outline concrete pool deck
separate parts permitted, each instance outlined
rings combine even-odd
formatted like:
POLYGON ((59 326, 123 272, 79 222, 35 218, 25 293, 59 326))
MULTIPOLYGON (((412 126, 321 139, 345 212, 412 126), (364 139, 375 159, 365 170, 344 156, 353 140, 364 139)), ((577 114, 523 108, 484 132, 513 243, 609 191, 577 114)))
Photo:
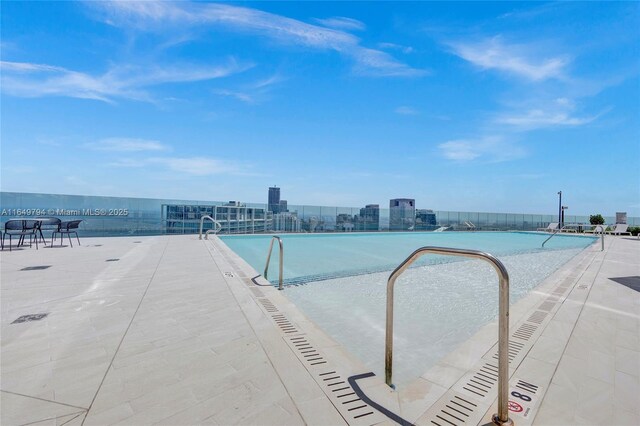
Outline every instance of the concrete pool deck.
MULTIPOLYGON (((485 422, 495 403, 495 386, 487 385, 486 397, 465 393, 464 384, 473 379, 478 365, 491 361, 497 332, 491 323, 409 387, 392 393, 378 377, 353 378, 369 371, 307 318, 286 297, 286 292, 254 284, 252 270, 217 240, 199 241, 196 236, 160 236, 156 237, 84 238, 81 246, 3 251, 1 257, 1 307, 0 422, 4 425, 157 424, 395 424, 391 418, 375 407, 376 403, 412 423, 441 424, 476 424, 485 422), (463 398, 474 406, 473 416, 459 414, 460 422, 446 416, 447 398, 463 398), (15 323, 16 318, 33 314, 49 314, 42 319, 15 323), (364 403, 360 390, 375 404, 364 403)), ((511 307, 511 332, 519 349, 513 353, 510 385, 535 390, 529 403, 520 404, 522 411, 513 415, 516 424, 640 424, 640 282, 640 240, 624 237, 607 237, 604 253, 594 244, 550 277, 531 294, 511 307)))

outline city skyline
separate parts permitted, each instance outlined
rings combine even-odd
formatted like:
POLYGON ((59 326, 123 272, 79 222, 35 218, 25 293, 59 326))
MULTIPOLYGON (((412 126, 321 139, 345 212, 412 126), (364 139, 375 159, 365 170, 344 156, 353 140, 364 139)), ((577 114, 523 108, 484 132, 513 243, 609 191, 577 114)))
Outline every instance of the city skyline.
POLYGON ((636 3, 364 3, 306 3, 104 2, 2 2, 2 57, 2 191, 183 199, 263 201, 265 181, 276 181, 287 188, 287 199, 298 205, 361 206, 403 196, 414 198, 418 206, 455 211, 550 213, 557 211, 557 192, 562 190, 568 215, 613 214, 620 211, 640 217, 640 135, 639 74, 640 12, 636 3))

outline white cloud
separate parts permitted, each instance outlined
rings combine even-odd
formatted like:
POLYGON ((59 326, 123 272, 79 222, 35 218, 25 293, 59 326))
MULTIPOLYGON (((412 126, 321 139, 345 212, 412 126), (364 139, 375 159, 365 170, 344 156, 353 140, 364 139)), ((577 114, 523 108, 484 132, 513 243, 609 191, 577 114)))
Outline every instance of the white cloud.
POLYGON ((536 49, 532 45, 505 44, 500 36, 479 42, 456 42, 448 44, 458 56, 483 69, 493 69, 520 76, 533 81, 538 81, 550 79, 560 79, 564 77, 564 71, 570 60, 565 56, 538 58, 531 57, 536 49))
MULTIPOLYGON (((354 60, 356 64, 355 69, 359 73, 377 76, 417 76, 425 74, 424 70, 415 69, 401 62, 384 52, 363 47, 360 43, 360 39, 349 33, 340 30, 309 24, 301 21, 255 9, 224 4, 192 2, 165 2, 145 1, 141 2, 121 1, 102 1, 89 4, 106 14, 105 21, 111 24, 141 29, 166 32, 169 25, 182 29, 191 26, 214 26, 223 27, 236 31, 250 33, 286 44, 292 44, 314 49, 335 51, 354 60)), ((343 19, 342 23, 348 22, 343 19)))
POLYGON ((575 127, 585 125, 594 121, 610 110, 608 108, 598 114, 589 116, 575 116, 576 104, 573 99, 565 97, 560 97, 550 100, 538 99, 528 105, 524 108, 520 107, 517 111, 506 112, 499 114, 495 117, 495 123, 507 125, 515 129, 524 131, 552 127, 575 127))
POLYGON ((170 170, 197 176, 204 176, 220 174, 240 174, 241 170, 235 163, 219 159, 207 157, 188 157, 186 158, 152 158, 147 161, 153 164, 161 164, 167 166, 170 170))
POLYGON ((412 53, 416 50, 413 47, 400 45, 393 43, 383 42, 382 43, 378 43, 378 47, 382 48, 383 49, 389 49, 401 51, 401 52, 407 54, 412 53))
POLYGON ((190 82, 220 78, 247 70, 251 65, 241 65, 231 58, 226 65, 204 67, 185 64, 163 67, 114 66, 104 73, 95 75, 50 65, 1 61, 0 66, 2 73, 2 90, 8 94, 21 97, 63 96, 112 102, 119 98, 123 98, 150 102, 152 98, 143 88, 169 83, 190 82))
POLYGON ((332 28, 340 30, 354 30, 361 31, 366 29, 366 25, 362 22, 358 20, 350 18, 344 17, 333 17, 324 19, 317 18, 313 21, 317 22, 326 27, 332 28))
POLYGON ((256 174, 251 171, 249 166, 241 164, 236 161, 202 156, 197 156, 193 157, 152 157, 144 159, 123 158, 106 164, 107 166, 121 168, 141 168, 153 166, 159 166, 171 171, 186 175, 197 176, 206 176, 226 174, 226 175, 245 176, 255 176, 256 174))
POLYGON ((360 47, 351 51, 351 56, 356 60, 356 64, 354 68, 357 73, 364 75, 399 77, 411 77, 429 74, 426 70, 420 70, 412 68, 405 64, 397 61, 392 57, 386 53, 378 50, 360 47))
POLYGON ((533 109, 521 114, 508 114, 501 115, 496 118, 496 123, 505 124, 520 128, 524 130, 530 130, 538 128, 562 126, 571 127, 579 126, 590 123, 599 117, 598 115, 589 117, 575 117, 571 116, 566 112, 551 112, 538 109, 533 109))
POLYGON ((282 81, 284 79, 278 74, 274 74, 274 75, 243 86, 242 90, 217 89, 212 91, 215 94, 234 98, 236 99, 249 104, 253 104, 257 103, 264 98, 267 93, 271 90, 273 86, 282 81))
POLYGON ((467 162, 475 160, 484 160, 490 162, 499 162, 517 159, 526 156, 526 151, 520 146, 513 142, 506 141, 503 137, 495 136, 476 139, 460 139, 447 141, 438 145, 440 151, 442 156, 447 159, 458 162, 467 162))
POLYGON ((106 165, 111 167, 126 168, 139 168, 144 167, 148 164, 148 160, 139 160, 128 158, 118 159, 118 160, 107 163, 106 165))
POLYGON ((90 149, 100 151, 123 152, 157 151, 169 150, 169 147, 157 141, 153 140, 130 138, 108 138, 93 142, 87 143, 83 146, 90 149))
POLYGON ((475 147, 473 142, 465 140, 453 140, 437 145, 446 159, 458 161, 467 161, 472 160, 480 156, 481 154, 477 148, 475 147))
POLYGON ((402 115, 418 115, 419 111, 412 107, 406 106, 399 106, 393 111, 396 113, 402 115))
POLYGON ((229 90, 225 89, 220 89, 218 90, 214 90, 214 93, 223 96, 231 97, 241 101, 247 103, 251 104, 256 102, 254 97, 251 94, 242 92, 229 90))
POLYGON ((281 75, 277 74, 275 74, 271 76, 258 81, 249 86, 252 88, 257 89, 261 89, 269 87, 278 83, 282 82, 284 79, 281 75))

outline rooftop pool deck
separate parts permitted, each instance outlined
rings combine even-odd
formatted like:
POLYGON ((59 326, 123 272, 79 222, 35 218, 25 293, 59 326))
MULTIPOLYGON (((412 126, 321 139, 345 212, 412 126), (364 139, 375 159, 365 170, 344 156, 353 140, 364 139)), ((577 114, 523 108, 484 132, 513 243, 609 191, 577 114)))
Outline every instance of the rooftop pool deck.
MULTIPOLYGON (((0 380, 1 425, 145 425, 150 424, 361 425, 411 423, 420 425, 487 424, 496 409, 497 385, 495 381, 497 322, 489 323, 411 383, 393 390, 384 384, 384 377, 366 375, 372 371, 303 314, 284 292, 268 285, 250 266, 216 237, 206 240, 185 236, 83 238, 80 246, 3 251, 0 256, 1 349, 0 380)), ((598 243, 583 250, 510 307, 510 416, 517 425, 566 425, 571 424, 640 425, 640 240, 634 237, 606 236, 604 252, 598 243)))

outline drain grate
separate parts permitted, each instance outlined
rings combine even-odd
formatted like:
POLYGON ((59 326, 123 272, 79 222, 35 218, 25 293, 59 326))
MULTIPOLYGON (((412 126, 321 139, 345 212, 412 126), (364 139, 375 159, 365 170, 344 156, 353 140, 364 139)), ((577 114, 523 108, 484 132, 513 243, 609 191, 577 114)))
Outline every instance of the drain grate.
POLYGON ((25 322, 38 321, 42 319, 47 317, 50 313, 39 313, 37 314, 29 314, 21 316, 13 321, 11 324, 23 323, 25 322))
MULTIPOLYGON (((312 346, 305 336, 297 336, 289 338, 293 347, 297 350, 304 361, 313 366, 325 364, 327 363, 323 356, 312 346)), ((335 386, 339 384, 338 382, 334 382, 329 386, 335 386)), ((332 380, 332 377, 322 379, 325 381, 332 380)), ((341 387, 332 389, 332 392, 340 389, 341 387)), ((334 378, 338 379, 340 376, 338 375, 334 378)), ((343 380, 341 384, 346 383, 343 380)))
POLYGON ((442 426, 464 424, 469 422, 471 416, 478 407, 478 405, 459 396, 455 395, 451 398, 448 398, 448 400, 440 410, 430 422, 430 423, 438 426, 442 426))
POLYGON ((40 265, 38 266, 31 266, 20 269, 22 271, 42 270, 52 267, 50 266, 52 265, 40 265))
POLYGON ((258 300, 264 307, 267 311, 267 312, 272 313, 279 312, 279 310, 274 306, 272 302, 265 298, 259 298, 258 300))
POLYGON ((113 262, 121 260, 118 258, 113 258, 111 259, 107 259, 106 262, 113 262))
POLYGON ((524 323, 515 331, 512 337, 527 341, 528 341, 536 330, 537 330, 538 326, 524 323))
POLYGON ((538 324, 541 324, 547 316, 549 312, 535 311, 527 320, 527 321, 538 324))
POLYGON ((479 370, 479 371, 472 375, 461 388, 475 395, 482 397, 486 397, 497 382, 498 378, 498 368, 496 365, 489 363, 484 363, 484 364, 479 370))
MULTIPOLYGON (((509 361, 510 363, 516 357, 523 348, 524 344, 519 342, 510 340, 509 343, 508 355, 509 361)), ((498 359, 498 354, 497 352, 493 355, 493 359, 498 359)))
MULTIPOLYGON (((272 315, 272 317, 278 326, 285 334, 298 333, 297 328, 282 314, 275 314, 277 315, 272 315)), ((268 310, 270 309, 264 307, 268 310)))
POLYGON ((335 371, 326 371, 318 374, 322 385, 329 389, 324 390, 329 390, 337 400, 339 404, 337 408, 351 418, 357 419, 373 415, 375 414, 374 410, 359 397, 353 387, 348 383, 348 379, 345 379, 335 371))

